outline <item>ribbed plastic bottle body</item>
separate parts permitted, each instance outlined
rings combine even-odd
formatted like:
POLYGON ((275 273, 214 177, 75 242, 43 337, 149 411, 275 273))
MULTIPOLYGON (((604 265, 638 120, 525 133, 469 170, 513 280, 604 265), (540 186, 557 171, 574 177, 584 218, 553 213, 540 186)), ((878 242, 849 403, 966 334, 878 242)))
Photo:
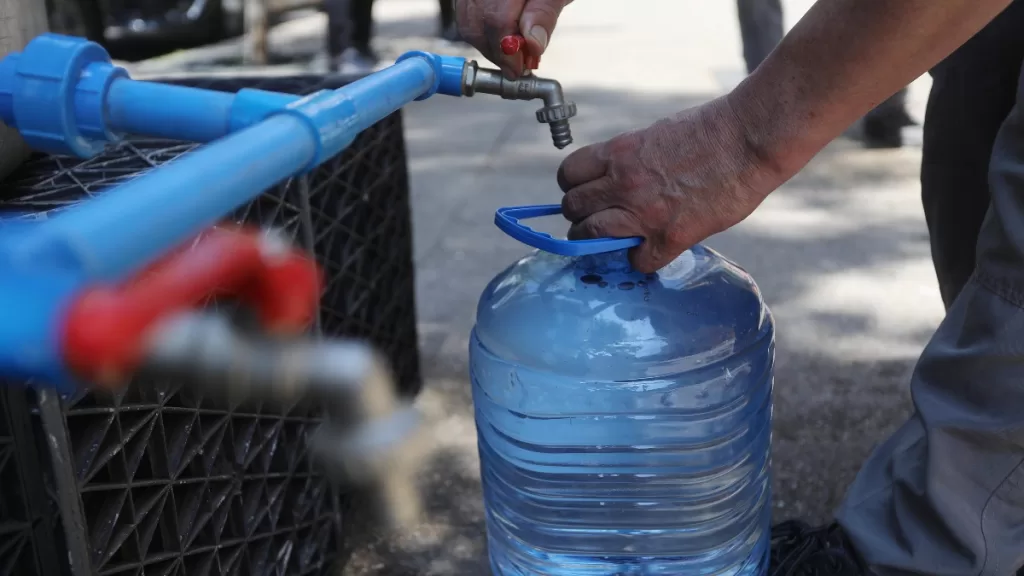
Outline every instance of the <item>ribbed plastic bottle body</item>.
POLYGON ((748 275, 709 249, 696 247, 654 276, 631 272, 622 253, 572 259, 538 252, 523 259, 495 278, 482 295, 469 349, 492 569, 497 576, 713 575, 758 576, 765 572, 770 524, 770 450, 774 344, 773 320, 748 275))

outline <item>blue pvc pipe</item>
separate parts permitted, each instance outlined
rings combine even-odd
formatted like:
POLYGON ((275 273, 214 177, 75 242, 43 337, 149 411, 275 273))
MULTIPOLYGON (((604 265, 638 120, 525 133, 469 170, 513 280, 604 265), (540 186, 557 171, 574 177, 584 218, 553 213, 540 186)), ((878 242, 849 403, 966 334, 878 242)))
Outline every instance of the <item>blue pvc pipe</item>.
POLYGON ((369 127, 434 88, 438 80, 434 66, 425 58, 416 57, 400 61, 389 67, 354 82, 335 93, 344 92, 352 101, 357 112, 355 116, 355 135, 369 127))
POLYGON ((257 125, 228 136, 54 216, 51 220, 40 222, 33 233, 27 235, 17 249, 18 257, 45 262, 63 261, 75 265, 85 276, 98 281, 118 281, 124 279, 257 196, 264 190, 297 172, 315 156, 316 144, 307 124, 294 116, 283 115, 270 118, 257 125))
POLYGON ((210 142, 227 134, 235 94, 172 85, 123 79, 118 79, 112 83, 107 94, 106 109, 108 126, 114 133, 144 134, 156 137, 199 142, 210 142))
MULTIPOLYGON (((282 108, 299 100, 298 96, 245 89, 236 94, 122 78, 113 81, 107 93, 106 112, 108 129, 115 133, 139 134, 195 142, 210 142, 261 119, 270 111, 282 108)), ((353 83, 342 90, 353 98, 362 99, 358 94, 367 91, 372 92, 369 105, 363 103, 365 118, 372 119, 361 128, 367 128, 380 119, 427 91, 435 80, 435 68, 424 58, 411 58, 353 83), (379 110, 390 110, 379 117, 379 110), (380 92, 382 86, 389 86, 388 90, 380 92), (407 98, 411 92, 417 93, 413 98, 407 98)))
POLYGON ((249 89, 243 89, 235 94, 197 88, 134 80, 124 78, 113 81, 107 94, 106 105, 107 126, 112 133, 137 134, 195 142, 209 142, 264 119, 268 112, 282 108, 300 99, 300 96, 249 89))
POLYGON ((93 280, 120 281, 195 234, 212 225, 281 180, 322 163, 348 146, 360 132, 436 86, 435 68, 425 58, 410 58, 340 89, 308 96, 253 126, 231 134, 99 196, 69 208, 38 225, 32 233, 25 234, 15 251, 19 258, 60 263, 76 268, 93 280))

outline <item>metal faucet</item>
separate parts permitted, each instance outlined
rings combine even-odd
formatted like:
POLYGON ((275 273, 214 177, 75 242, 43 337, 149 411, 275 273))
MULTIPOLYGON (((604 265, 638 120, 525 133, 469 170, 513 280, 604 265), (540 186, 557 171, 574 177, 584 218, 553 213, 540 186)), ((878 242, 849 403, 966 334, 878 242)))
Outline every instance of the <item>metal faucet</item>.
POLYGON ((532 74, 525 75, 516 80, 510 80, 504 77, 499 70, 480 68, 475 61, 468 61, 464 69, 463 78, 463 94, 468 97, 478 93, 497 95, 510 100, 528 100, 541 99, 546 106, 536 111, 536 117, 539 122, 549 124, 553 143, 558 149, 562 149, 573 142, 569 120, 576 115, 577 109, 575 102, 566 102, 560 82, 552 79, 540 78, 532 74))

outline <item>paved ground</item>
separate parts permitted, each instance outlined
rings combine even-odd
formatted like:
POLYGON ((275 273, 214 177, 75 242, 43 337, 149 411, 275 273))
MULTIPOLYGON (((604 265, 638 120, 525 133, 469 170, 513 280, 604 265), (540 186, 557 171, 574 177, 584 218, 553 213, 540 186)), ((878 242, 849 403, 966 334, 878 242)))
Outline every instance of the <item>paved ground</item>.
MULTIPOLYGON (((775 443, 776 516, 826 520, 868 451, 903 419, 910 408, 906 382, 915 358, 941 316, 941 305, 931 267, 917 184, 920 150, 914 145, 899 151, 867 151, 845 138, 832 144, 809 167, 769 199, 753 218, 708 242, 747 268, 758 281, 778 323, 777 421, 775 443)), ((434 418, 437 455, 423 477, 431 518, 413 535, 396 542, 363 532, 344 575, 486 574, 474 436, 466 374, 466 347, 477 295, 493 275, 526 251, 523 246, 503 236, 491 224, 494 209, 502 205, 559 202, 554 172, 563 153, 552 148, 546 128, 533 121, 533 104, 511 103, 487 96, 459 100, 440 97, 407 107, 407 134, 412 175, 422 351, 429 381, 421 402, 434 418)), ((541 72, 561 81, 581 112, 572 125, 578 143, 602 139, 723 93, 742 78, 738 28, 731 3, 702 0, 646 0, 642 12, 620 0, 586 0, 567 8, 541 72)), ((430 37, 436 28, 436 3, 429 0, 380 0, 376 8, 380 49, 390 57, 411 47, 453 52, 430 37)), ((303 56, 320 49, 323 20, 314 16, 279 26, 272 40, 279 54, 303 56)), ((143 65, 154 74, 196 65, 187 54, 143 65)), ((914 112, 920 119, 928 81, 913 85, 914 112)), ((809 0, 785 2, 791 24, 810 4, 809 0)), ((229 61, 238 49, 228 46, 217 50, 229 61)))

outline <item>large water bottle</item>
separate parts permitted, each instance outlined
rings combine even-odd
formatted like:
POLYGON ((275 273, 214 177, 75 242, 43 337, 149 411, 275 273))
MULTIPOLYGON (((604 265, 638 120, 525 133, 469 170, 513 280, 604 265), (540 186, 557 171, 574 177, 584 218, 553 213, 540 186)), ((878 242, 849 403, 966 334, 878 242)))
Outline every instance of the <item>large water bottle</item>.
POLYGON ((517 221, 522 218, 559 212, 557 206, 502 209, 495 220, 507 232, 538 249, 496 276, 481 296, 470 348, 471 374, 481 462, 491 567, 496 576, 759 575, 766 573, 770 524, 769 460, 775 331, 771 316, 751 276, 710 249, 695 246, 656 274, 644 275, 630 269, 624 248, 639 243, 634 239, 570 242, 534 232, 517 221))

